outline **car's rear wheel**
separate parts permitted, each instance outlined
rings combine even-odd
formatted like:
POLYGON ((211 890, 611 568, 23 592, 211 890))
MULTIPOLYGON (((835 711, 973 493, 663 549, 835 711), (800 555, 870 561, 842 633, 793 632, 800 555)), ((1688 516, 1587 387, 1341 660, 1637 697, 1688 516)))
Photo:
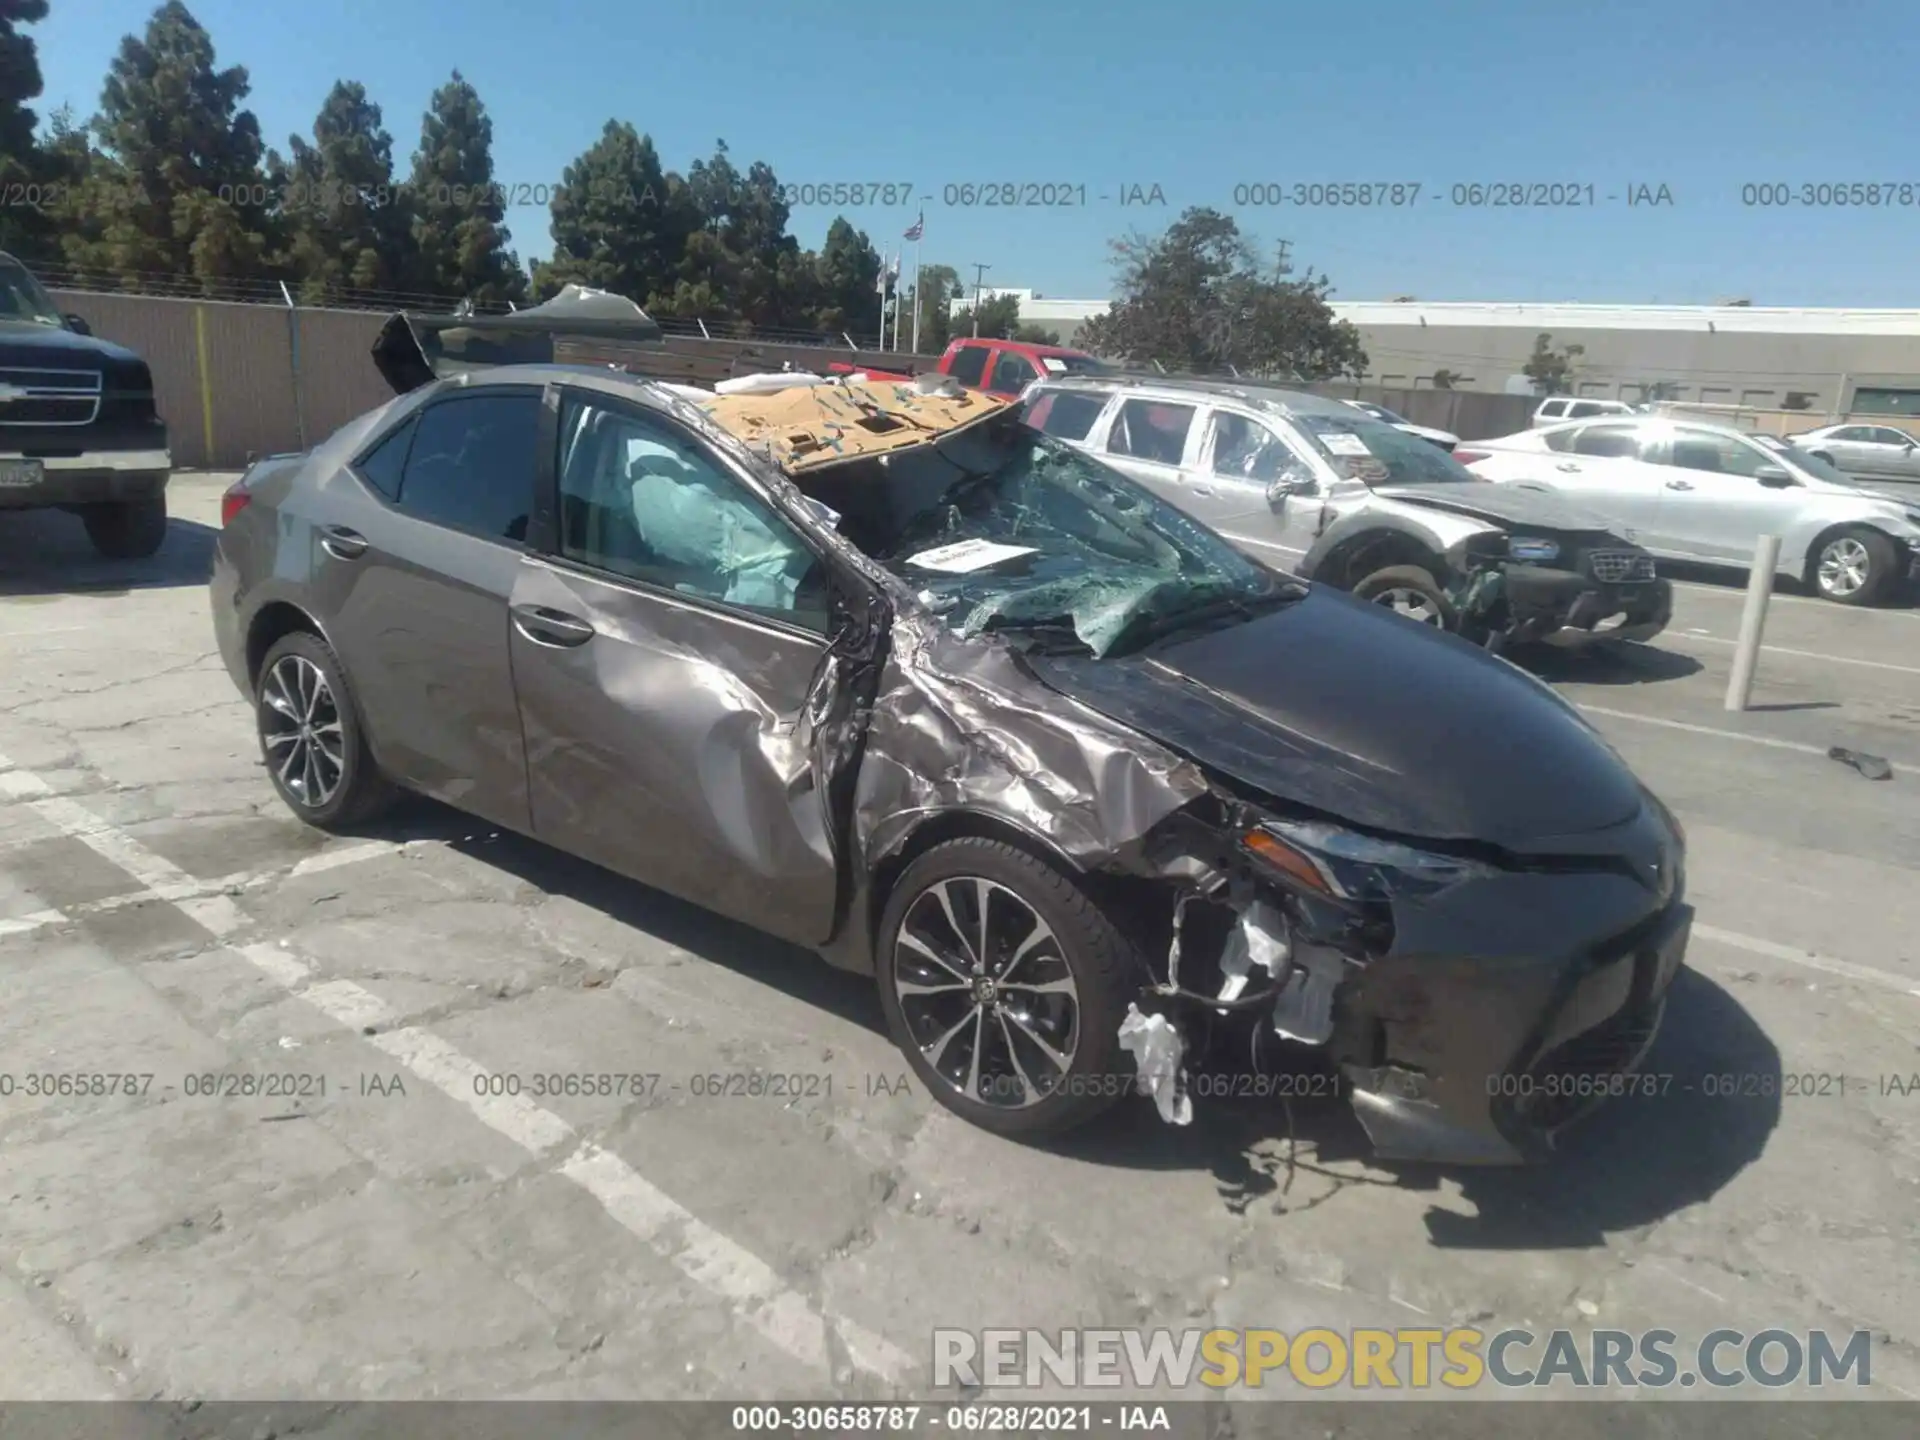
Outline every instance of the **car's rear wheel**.
POLYGON ((141 559, 153 555, 164 542, 168 525, 165 498, 164 494, 143 499, 89 504, 82 511, 82 518, 90 541, 101 555, 114 559, 141 559))
POLYGON ((1876 602, 1897 579, 1898 550, 1892 539, 1879 531, 1864 527, 1854 527, 1828 536, 1818 545, 1809 566, 1811 587, 1820 595, 1837 603, 1864 606, 1876 602))
POLYGON ((350 685, 336 655, 320 636, 298 631, 283 637, 269 649, 259 668, 255 700, 256 720, 263 759, 277 793, 301 820, 324 830, 342 829, 370 819, 393 800, 394 791, 373 762, 350 685))
POLYGON ((1353 587, 1353 594, 1358 598, 1379 604, 1406 618, 1442 629, 1451 629, 1454 619, 1452 606, 1430 571, 1418 566, 1388 566, 1365 577, 1353 587))
POLYGON ((1118 1032, 1139 973, 1131 945, 1083 887, 1064 872, 1009 844, 981 837, 967 837, 939 844, 911 863, 895 886, 881 922, 876 968, 889 1029, 913 1068, 940 1103, 969 1121, 1001 1134, 1030 1137, 1060 1133, 1093 1119, 1135 1088, 1135 1064, 1122 1056, 1118 1032))

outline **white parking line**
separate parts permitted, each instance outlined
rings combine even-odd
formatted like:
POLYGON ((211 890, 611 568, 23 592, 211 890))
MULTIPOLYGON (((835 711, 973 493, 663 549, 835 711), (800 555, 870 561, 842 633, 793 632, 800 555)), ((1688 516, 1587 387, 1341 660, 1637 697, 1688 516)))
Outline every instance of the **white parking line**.
MULTIPOLYGON (((1763 653, 1783 655, 1858 666, 1920 676, 1920 667, 1902 665, 1762 644, 1760 648, 1763 653)), ((1700 641, 1720 645, 1734 646, 1739 642, 1691 630, 1667 632, 1672 639, 1700 641)))
MULTIPOLYGON (((847 1319, 830 1315, 788 1285, 759 1257, 703 1222, 618 1156, 582 1139, 567 1121, 521 1097, 477 1094, 487 1070, 420 1026, 385 1029, 399 1017, 376 995, 349 980, 322 980, 283 943, 233 946, 232 950, 296 997, 400 1062, 497 1132, 542 1158, 573 1147, 555 1170, 594 1196, 612 1219, 708 1291, 734 1304, 739 1318, 800 1362, 830 1372, 835 1357, 843 1353, 858 1368, 893 1385, 909 1384, 917 1370, 911 1356, 884 1338, 847 1319)), ((16 768, 0 754, 0 777, 43 818, 104 856, 144 885, 150 898, 168 898, 217 938, 225 941, 242 929, 247 919, 225 896, 198 898, 182 893, 199 889, 185 872, 74 801, 55 795, 39 776, 16 768)), ((376 842, 335 851, 330 868, 400 848, 376 842)))
POLYGON ((1920 999, 1920 984, 1894 973, 1862 965, 1696 922, 1691 931, 1697 937, 1849 980, 1890 989, 1920 999))
POLYGON ((1826 757, 1826 748, 1801 743, 1753 735, 1659 717, 1580 703, 1577 708, 1590 713, 1720 738, 1742 741, 1769 747, 1791 750, 1826 757))

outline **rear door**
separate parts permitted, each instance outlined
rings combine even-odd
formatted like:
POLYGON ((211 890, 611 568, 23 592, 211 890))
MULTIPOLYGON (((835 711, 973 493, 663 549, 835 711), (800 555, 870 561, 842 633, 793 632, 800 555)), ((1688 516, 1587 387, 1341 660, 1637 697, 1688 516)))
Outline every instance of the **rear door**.
POLYGON ((318 492, 312 582, 333 641, 350 674, 375 753, 383 769, 405 785, 509 828, 529 828, 524 745, 513 690, 508 644, 507 604, 522 562, 538 467, 541 391, 537 386, 470 387, 430 401, 398 430, 390 432, 318 492))
POLYGON ((1623 537, 1660 549, 1665 474, 1648 460, 1649 447, 1657 442, 1658 432, 1643 421, 1611 418, 1547 436, 1549 450, 1539 458, 1538 480, 1628 534, 1623 537))
POLYGON ((1859 474, 1907 480, 1920 478, 1920 449, 1911 437, 1890 426, 1859 427, 1866 431, 1863 442, 1854 447, 1859 453, 1859 474))
POLYGON ((1198 461, 1200 438, 1196 405, 1127 396, 1107 419, 1100 449, 1101 458, 1169 502, 1191 512, 1195 497, 1183 474, 1183 468, 1198 461))
POLYGON ((837 898, 834 828, 814 764, 813 727, 835 677, 827 660, 833 567, 730 461, 661 412, 595 391, 560 386, 555 429, 553 522, 541 555, 525 559, 512 595, 512 656, 521 717, 527 735, 533 829, 542 839, 797 943, 819 944, 832 930, 837 898))

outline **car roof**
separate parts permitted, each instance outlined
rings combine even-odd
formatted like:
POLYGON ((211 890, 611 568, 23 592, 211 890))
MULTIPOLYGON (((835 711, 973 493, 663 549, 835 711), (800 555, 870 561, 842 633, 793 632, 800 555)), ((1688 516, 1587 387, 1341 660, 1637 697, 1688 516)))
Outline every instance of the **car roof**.
POLYGON ((1205 396, 1219 397, 1282 414, 1315 414, 1353 418, 1353 409, 1341 401, 1271 383, 1241 379, 1217 380, 1198 377, 1121 375, 1117 376, 1045 376, 1036 386, 1050 389, 1113 393, 1124 391, 1140 397, 1180 401, 1205 396))
MULTIPOLYGON (((1753 438, 1757 432, 1681 414, 1631 412, 1626 414, 1611 414, 1606 418, 1609 424, 1632 424, 1672 426, 1681 425, 1694 429, 1743 438, 1753 438)), ((1593 425, 1598 417, 1586 416, 1541 427, 1527 433, 1542 435, 1568 431, 1593 425)))
POLYGON ((1072 357, 1090 357, 1092 353, 1072 347, 1037 343, 997 337, 968 337, 958 337, 950 343, 950 348, 993 347, 1014 349, 1037 356, 1072 357))

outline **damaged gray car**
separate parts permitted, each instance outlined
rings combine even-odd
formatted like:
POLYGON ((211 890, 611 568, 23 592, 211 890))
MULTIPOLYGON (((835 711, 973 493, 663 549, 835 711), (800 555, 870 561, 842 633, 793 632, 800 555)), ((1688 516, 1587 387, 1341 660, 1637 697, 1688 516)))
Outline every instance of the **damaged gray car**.
POLYGON ((1008 1135, 1056 1134, 1143 1090, 1170 1122, 1187 1122, 1192 1048, 1223 1035, 1322 1053, 1382 1157, 1506 1163, 1543 1157, 1566 1124, 1620 1087, 1649 1047, 1690 934, 1679 824, 1598 735, 1545 685, 1456 637, 1267 568, 1101 462, 1030 428, 1002 400, 927 384, 841 383, 699 400, 603 366, 388 367, 402 395, 304 454, 259 461, 227 495, 210 596, 219 648, 254 712, 266 772, 293 813, 323 829, 357 826, 401 789, 429 795, 874 975, 890 1032, 932 1095, 970 1121, 1008 1135))

